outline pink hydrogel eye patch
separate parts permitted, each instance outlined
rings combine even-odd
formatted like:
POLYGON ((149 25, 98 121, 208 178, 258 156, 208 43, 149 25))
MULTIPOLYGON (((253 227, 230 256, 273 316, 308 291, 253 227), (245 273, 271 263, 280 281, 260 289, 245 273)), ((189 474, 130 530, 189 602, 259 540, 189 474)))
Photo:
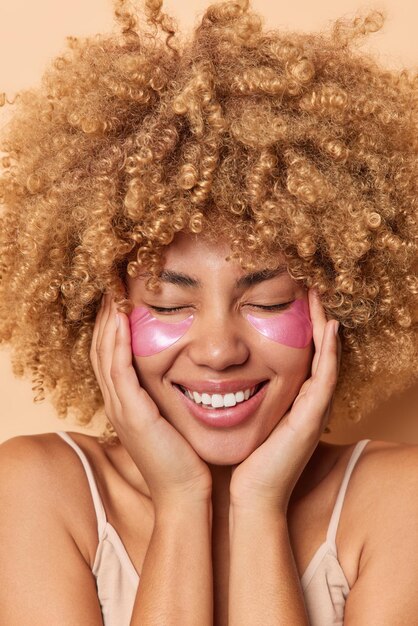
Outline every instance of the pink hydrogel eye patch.
POLYGON ((307 301, 303 299, 297 299, 291 304, 289 308, 280 313, 276 316, 263 318, 257 317, 251 314, 247 314, 247 319, 258 332, 270 339, 278 343, 295 348, 304 348, 309 344, 313 337, 312 324, 309 313, 309 307, 307 301))
POLYGON ((129 317, 131 333, 133 353, 137 356, 150 356, 158 353, 174 344, 187 332, 193 321, 193 314, 179 322, 173 322, 167 323, 153 316, 146 307, 135 307, 129 317))

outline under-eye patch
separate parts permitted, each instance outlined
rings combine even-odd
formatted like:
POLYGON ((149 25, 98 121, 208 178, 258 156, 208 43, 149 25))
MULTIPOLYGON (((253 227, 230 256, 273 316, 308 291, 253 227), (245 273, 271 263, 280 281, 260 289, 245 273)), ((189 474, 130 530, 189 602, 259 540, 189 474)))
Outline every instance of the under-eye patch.
POLYGON ((133 353, 137 356, 150 356, 158 353, 171 346, 175 343, 187 332, 193 321, 193 314, 181 321, 168 323, 154 317, 146 307, 135 307, 129 317, 132 341, 132 347, 133 353))
POLYGON ((259 333, 276 342, 284 345, 296 348, 304 348, 309 344, 313 337, 312 324, 309 313, 309 307, 307 301, 303 299, 297 299, 286 309, 277 315, 265 317, 258 317, 253 314, 248 313, 246 317, 249 322, 259 333))

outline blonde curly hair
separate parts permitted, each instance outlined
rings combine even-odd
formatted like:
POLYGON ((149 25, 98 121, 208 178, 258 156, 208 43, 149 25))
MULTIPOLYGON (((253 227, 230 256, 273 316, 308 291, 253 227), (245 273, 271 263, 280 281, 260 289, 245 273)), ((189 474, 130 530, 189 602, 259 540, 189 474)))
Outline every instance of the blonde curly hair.
MULTIPOLYGON (((166 247, 180 230, 230 242, 232 258, 246 270, 262 262, 266 267, 276 266, 278 253, 284 255, 291 277, 309 287, 317 288, 327 313, 340 321, 343 357, 331 416, 357 421, 384 399, 412 385, 417 379, 417 218, 417 73, 382 69, 374 58, 355 49, 365 35, 381 29, 385 15, 375 11, 352 20, 339 19, 326 31, 312 34, 263 30, 262 18, 250 10, 248 0, 211 4, 189 38, 180 36, 175 21, 162 11, 162 0, 145 0, 145 15, 124 0, 113 0, 119 31, 80 39, 69 37, 67 49, 47 67, 39 87, 19 92, 13 104, 17 108, 1 134, 2 172, 0 187, 0 342, 11 344, 13 373, 19 377, 31 371, 35 402, 42 400, 47 389, 59 417, 65 418, 71 409, 80 425, 86 426, 103 406, 103 399, 88 356, 96 314, 103 293, 113 291, 122 311, 129 313, 133 305, 127 296, 125 278, 147 269, 151 273, 147 286, 157 290, 166 247)), ((100 442, 118 441, 111 424, 105 419, 100 442)))

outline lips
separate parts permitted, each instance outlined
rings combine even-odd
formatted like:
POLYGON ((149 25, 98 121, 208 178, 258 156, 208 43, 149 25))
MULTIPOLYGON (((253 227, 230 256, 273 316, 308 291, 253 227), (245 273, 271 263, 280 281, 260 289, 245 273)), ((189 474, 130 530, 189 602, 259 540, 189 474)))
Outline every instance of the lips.
POLYGON ((255 386, 250 389, 242 390, 236 393, 231 392, 223 395, 221 394, 214 394, 210 395, 206 393, 199 394, 198 392, 180 388, 186 396, 197 404, 201 404, 209 408, 215 408, 230 407, 247 400, 258 391, 259 386, 255 386))
POLYGON ((173 384, 181 388, 200 393, 206 393, 210 395, 217 394, 224 395, 228 393, 233 393, 260 385, 266 382, 266 380, 254 379, 239 379, 241 380, 217 381, 210 380, 204 381, 196 381, 176 380, 173 384))
MULTIPOLYGON (((221 409, 213 409, 203 408, 188 398, 181 390, 177 384, 172 384, 181 401, 190 414, 203 424, 217 428, 222 427, 224 428, 236 426, 243 423, 253 415, 261 403, 266 393, 268 386, 268 381, 259 383, 259 390, 249 399, 232 407, 221 409)), ((240 381, 241 386, 244 381, 240 381)))

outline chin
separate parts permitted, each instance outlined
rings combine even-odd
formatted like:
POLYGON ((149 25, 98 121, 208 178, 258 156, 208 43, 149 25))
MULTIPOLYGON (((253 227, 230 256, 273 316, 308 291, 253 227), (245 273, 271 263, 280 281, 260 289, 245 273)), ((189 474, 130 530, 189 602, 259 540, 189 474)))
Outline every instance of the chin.
POLYGON ((218 441, 213 441, 197 442, 189 441, 190 444, 202 460, 211 465, 227 466, 236 465, 245 460, 257 447, 257 443, 242 440, 237 442, 232 440, 229 443, 226 439, 221 445, 218 441))
POLYGON ((239 464, 248 457, 238 454, 225 456, 215 451, 211 454, 209 453, 204 456, 199 455, 205 463, 209 465, 220 466, 230 466, 239 464))

